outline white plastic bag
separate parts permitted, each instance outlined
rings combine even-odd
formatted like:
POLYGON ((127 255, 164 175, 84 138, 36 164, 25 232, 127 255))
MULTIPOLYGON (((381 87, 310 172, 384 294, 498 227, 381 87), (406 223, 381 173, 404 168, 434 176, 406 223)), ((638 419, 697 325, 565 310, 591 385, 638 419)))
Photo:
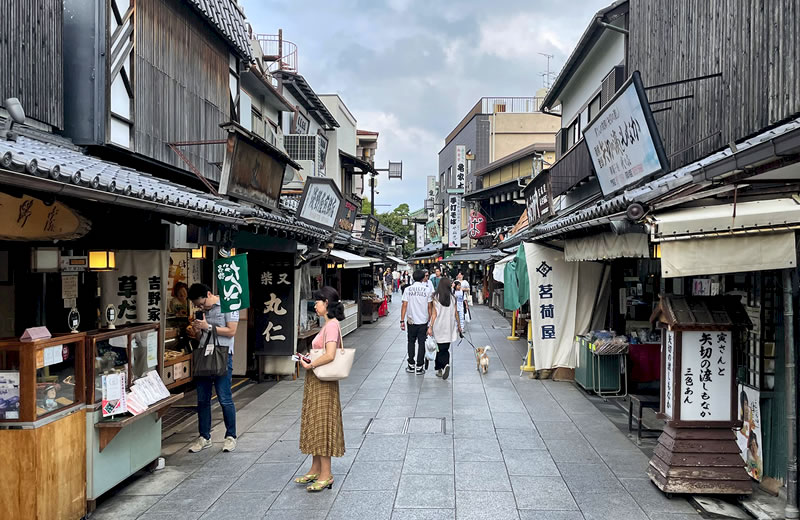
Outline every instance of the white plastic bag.
POLYGON ((435 361, 438 350, 438 346, 435 340, 432 336, 428 336, 425 343, 426 352, 425 353, 425 358, 431 361, 435 361))

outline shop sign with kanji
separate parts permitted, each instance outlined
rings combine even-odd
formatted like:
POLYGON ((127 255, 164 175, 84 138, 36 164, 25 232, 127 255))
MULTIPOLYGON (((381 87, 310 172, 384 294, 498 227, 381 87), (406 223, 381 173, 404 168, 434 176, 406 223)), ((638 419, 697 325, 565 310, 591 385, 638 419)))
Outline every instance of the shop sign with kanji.
POLYGON ((294 270, 292 262, 284 259, 287 255, 276 255, 279 260, 267 262, 263 259, 253 263, 254 283, 253 300, 255 302, 253 310, 256 333, 255 351, 272 355, 291 355, 294 350, 295 313, 293 280, 294 270))
POLYGON ((248 277, 248 272, 247 253, 226 258, 221 258, 214 261, 214 271, 217 281, 217 285, 220 298, 221 309, 223 313, 227 313, 248 308, 250 304, 248 277))
POLYGON ((732 363, 731 331, 682 331, 682 346, 680 382, 680 420, 685 421, 731 421, 732 383, 731 379, 734 374, 732 363))
POLYGON ((449 190, 449 192, 464 194, 466 182, 466 146, 462 145, 457 145, 455 148, 454 181, 452 187, 455 190, 449 190))

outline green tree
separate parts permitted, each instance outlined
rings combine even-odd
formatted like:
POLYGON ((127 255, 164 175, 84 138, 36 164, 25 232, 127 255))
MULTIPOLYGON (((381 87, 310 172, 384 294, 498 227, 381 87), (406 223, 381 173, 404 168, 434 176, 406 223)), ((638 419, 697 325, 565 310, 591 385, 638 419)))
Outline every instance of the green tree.
POLYGON ((413 229, 413 224, 409 222, 403 225, 403 218, 407 219, 410 212, 408 204, 403 203, 396 207, 392 211, 376 215, 380 223, 387 227, 406 241, 403 247, 403 255, 407 258, 414 250, 415 246, 413 238, 409 234, 410 230, 413 229))

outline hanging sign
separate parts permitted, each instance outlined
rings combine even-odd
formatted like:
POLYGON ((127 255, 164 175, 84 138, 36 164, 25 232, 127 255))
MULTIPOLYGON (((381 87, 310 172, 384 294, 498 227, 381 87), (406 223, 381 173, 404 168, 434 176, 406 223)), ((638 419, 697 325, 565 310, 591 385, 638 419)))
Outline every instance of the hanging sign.
POLYGON ((116 316, 118 323, 133 323, 156 322, 161 324, 162 330, 165 322, 167 301, 166 292, 166 282, 169 270, 169 251, 150 250, 136 251, 119 249, 116 253, 116 271, 99 272, 101 292, 101 309, 112 305, 117 309, 116 316))
POLYGON ((273 355, 292 355, 294 351, 294 315, 295 311, 294 296, 294 269, 292 255, 270 254, 268 260, 260 254, 253 259, 253 299, 254 305, 252 310, 256 331, 256 351, 273 355))
POLYGON ((441 235, 438 220, 429 220, 426 224, 426 229, 428 234, 428 238, 429 238, 431 242, 440 242, 441 235))
POLYGON ((455 145, 455 161, 454 165, 455 181, 453 182, 453 186, 448 189, 448 193, 455 193, 462 194, 465 192, 466 178, 466 146, 462 145, 455 145))
POLYGON ((602 192, 605 196, 609 196, 629 186, 659 173, 669 171, 669 164, 638 71, 635 71, 620 89, 585 128, 583 133, 602 192))
POLYGON ((377 238, 378 226, 379 223, 376 217, 370 215, 366 218, 362 234, 362 239, 366 239, 374 241, 377 238))
POLYGON ((87 234, 91 228, 89 221, 64 204, 58 201, 48 204, 37 198, 25 195, 17 197, 0 192, 0 222, 4 223, 0 231, 0 240, 27 241, 74 240, 87 234))
POLYGON ((526 202, 526 207, 528 223, 528 228, 532 228, 538 223, 550 217, 554 214, 552 194, 550 169, 541 172, 531 181, 527 184, 523 191, 526 202))
POLYGON ((484 215, 474 210, 471 210, 469 220, 469 237, 473 239, 477 239, 486 235, 487 231, 487 220, 484 215))
POLYGON ((448 247, 455 248, 461 248, 461 195, 457 194, 448 194, 448 247))
POLYGON ((415 234, 416 244, 415 242, 416 249, 421 249, 425 244, 425 226, 419 224, 415 224, 415 234))
POLYGON ((737 442, 740 448, 742 457, 745 461, 745 469, 752 478, 761 481, 763 474, 761 422, 760 405, 760 392, 753 388, 740 384, 738 404, 739 417, 742 422, 742 427, 737 434, 737 442))
POLYGON ((682 331, 681 365, 679 377, 680 383, 680 421, 731 421, 732 388, 731 379, 733 377, 731 335, 731 331, 682 331))
POLYGON ((338 228, 343 231, 352 233, 354 224, 358 213, 359 205, 349 199, 345 199, 342 204, 338 222, 338 228))
POLYGON ((220 258, 214 261, 214 269, 220 298, 221 312, 226 313, 247 309, 250 305, 247 253, 226 258, 220 258))
POLYGON ((334 230, 340 222, 340 209, 344 200, 333 179, 322 177, 306 177, 302 195, 299 202, 296 215, 297 219, 316 227, 320 227, 329 231, 334 230))

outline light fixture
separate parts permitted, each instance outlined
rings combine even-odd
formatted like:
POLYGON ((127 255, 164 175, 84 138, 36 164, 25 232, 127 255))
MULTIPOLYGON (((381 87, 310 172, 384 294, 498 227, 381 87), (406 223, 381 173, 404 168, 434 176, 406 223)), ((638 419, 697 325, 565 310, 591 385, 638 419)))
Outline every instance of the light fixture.
POLYGON ((231 248, 230 251, 230 257, 236 256, 237 253, 236 248, 231 248))
POLYGON ((95 251, 89 251, 88 255, 89 261, 89 270, 94 271, 110 271, 116 269, 115 252, 110 250, 99 250, 95 251))
POLYGON ((661 259, 661 245, 660 243, 656 243, 653 247, 653 258, 661 259))
POLYGON ((33 248, 31 251, 31 268, 32 272, 58 272, 60 265, 60 248, 33 248))
POLYGON ((407 226, 409 222, 408 218, 404 218, 406 217, 402 218, 402 224, 403 226, 407 226))
POLYGON ((207 246, 203 245, 196 249, 192 249, 190 254, 190 258, 193 259, 205 259, 207 255, 207 246))

